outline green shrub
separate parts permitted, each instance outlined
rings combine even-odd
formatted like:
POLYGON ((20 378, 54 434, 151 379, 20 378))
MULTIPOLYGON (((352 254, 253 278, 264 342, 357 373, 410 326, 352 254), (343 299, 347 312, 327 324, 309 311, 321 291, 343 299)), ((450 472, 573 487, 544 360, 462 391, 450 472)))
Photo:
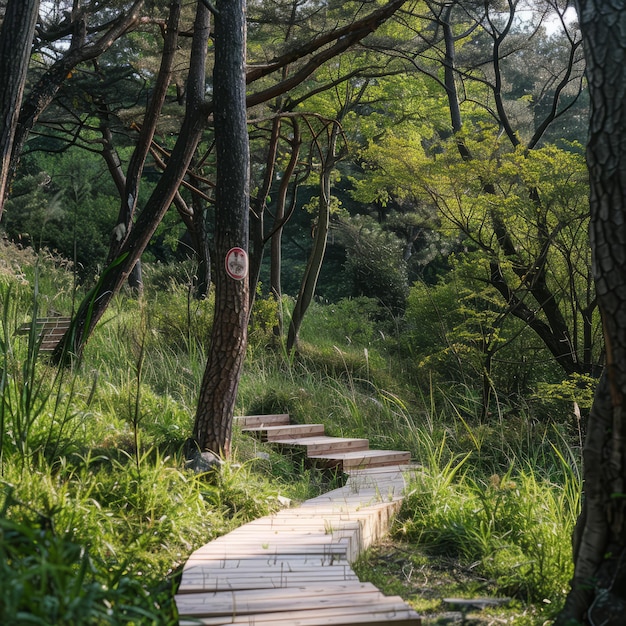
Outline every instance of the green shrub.
POLYGON ((555 601, 562 597, 572 573, 570 539, 578 513, 580 487, 570 472, 570 479, 560 485, 541 478, 533 468, 515 472, 512 467, 504 476, 494 474, 487 480, 475 480, 458 471, 462 465, 453 463, 440 468, 425 469, 416 475, 396 523, 396 535, 426 547, 434 553, 453 556, 472 566, 478 574, 494 581, 500 593, 517 597, 525 601, 540 602, 545 598, 555 601))
MULTIPOLYGON (((0 574, 3 582, 0 588, 0 623, 5 624, 37 624, 43 626, 84 626, 96 624, 174 624, 173 619, 167 620, 165 606, 160 606, 160 601, 169 601, 166 594, 150 594, 140 579, 128 573, 123 565, 112 567, 98 558, 94 558, 81 542, 77 541, 72 530, 58 532, 54 526, 54 520, 42 515, 14 520, 6 516, 15 505, 9 492, 0 511, 0 574)), ((170 605, 170 617, 174 614, 170 605)))

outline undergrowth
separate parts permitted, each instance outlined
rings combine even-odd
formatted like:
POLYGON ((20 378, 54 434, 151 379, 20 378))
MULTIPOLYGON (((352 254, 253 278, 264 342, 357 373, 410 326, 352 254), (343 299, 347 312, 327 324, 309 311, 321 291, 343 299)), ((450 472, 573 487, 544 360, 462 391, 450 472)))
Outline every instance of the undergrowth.
MULTIPOLYGON (((82 363, 70 370, 55 370, 37 350, 36 335, 15 335, 15 330, 39 311, 47 314, 51 298, 37 293, 27 275, 8 271, 0 275, 2 306, 0 416, 0 577, 0 624, 176 624, 177 618, 173 597, 182 566, 193 549, 247 521, 337 486, 342 479, 312 470, 301 456, 286 457, 234 429, 233 459, 208 474, 196 474, 185 467, 184 444, 191 431, 210 329, 211 299, 200 303, 190 300, 190 285, 160 286, 157 308, 124 294, 117 296, 88 344, 82 363)), ((294 422, 322 422, 330 435, 368 438, 372 447, 409 450, 419 466, 392 532, 393 546, 383 560, 400 564, 396 574, 383 574, 375 553, 366 555, 357 566, 360 575, 394 593, 401 593, 421 611, 441 611, 441 598, 414 586, 417 568, 448 563, 482 581, 463 592, 511 596, 519 619, 538 624, 560 605, 570 572, 570 536, 579 505, 578 440, 568 418, 538 421, 531 407, 497 405, 490 420, 483 420, 472 390, 433 382, 425 387, 416 386, 408 363, 398 356, 392 327, 378 328, 372 301, 343 302, 331 311, 316 303, 305 322, 298 351, 288 355, 273 335, 272 306, 262 306, 256 315, 236 408, 239 414, 289 413, 294 422)), ((71 314, 71 298, 56 298, 60 313, 71 314)))

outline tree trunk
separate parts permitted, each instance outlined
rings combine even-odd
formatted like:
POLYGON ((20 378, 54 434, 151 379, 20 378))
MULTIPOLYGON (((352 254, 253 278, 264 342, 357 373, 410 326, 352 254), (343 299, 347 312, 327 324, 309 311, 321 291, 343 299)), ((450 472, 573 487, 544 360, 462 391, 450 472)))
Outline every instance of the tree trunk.
POLYGON ((249 208, 249 173, 250 161, 247 122, 245 68, 246 52, 246 0, 218 0, 215 19, 215 63, 213 75, 214 96, 215 140, 217 162, 216 183, 216 301, 209 356, 200 391, 193 435, 199 450, 207 450, 228 458, 230 454, 233 411, 247 343, 247 331, 249 303, 247 263, 249 208), (235 257, 241 259, 246 256, 243 268, 232 267, 229 262, 235 257))
POLYGON ((10 163, 24 90, 32 45, 39 8, 39 0, 8 0, 0 32, 0 218, 10 182, 10 163))
MULTIPOLYGON (((178 28, 182 4, 181 0, 171 0, 161 61, 155 84, 151 96, 139 133, 139 138, 129 162, 125 184, 125 189, 121 197, 121 202, 117 220, 114 229, 114 233, 125 233, 122 237, 112 236, 107 261, 109 264, 119 255, 123 242, 130 232, 133 226, 133 218, 136 208, 141 176, 143 172, 146 159, 149 153, 153 138, 170 83, 174 59, 178 48, 178 28)), ((141 295, 143 289, 141 266, 139 259, 129 275, 129 286, 141 295)))
POLYGON ((282 296, 282 237, 284 226, 291 215, 295 207, 297 192, 297 182, 294 181, 291 205, 287 210, 287 197, 290 184, 299 158, 301 142, 298 121, 293 119, 293 136, 290 141, 291 147, 290 160, 283 173, 278 191, 271 239, 270 290, 272 295, 278 303, 278 318, 274 333, 277 337, 283 337, 283 318, 281 302, 282 296))
POLYGON ((210 28, 210 12, 203 2, 198 2, 192 44, 186 111, 179 134, 166 168, 146 204, 140 212, 133 228, 126 238, 116 259, 106 268, 97 284, 81 303, 69 329, 52 356, 56 362, 67 361, 71 357, 80 358, 88 337, 110 302, 129 276, 170 205, 188 169, 207 121, 208 107, 204 104, 206 59, 210 28))
MULTIPOLYGON (((110 48, 118 39, 131 30, 139 23, 144 0, 135 0, 133 4, 111 21, 105 31, 94 41, 87 41, 88 25, 80 3, 75 2, 70 17, 72 24, 70 45, 63 57, 53 63, 30 90, 22 105, 9 163, 9 177, 14 173, 18 165, 23 148, 33 127, 37 122, 40 116, 51 103, 62 85, 75 67, 80 64, 98 57, 110 48)), ((32 0, 28 0, 25 4, 31 4, 32 0)), ((17 0, 18 4, 24 0, 17 0)))
POLYGON ((193 209, 192 222, 193 229, 191 233, 198 267, 195 285, 195 298, 199 300, 206 298, 209 294, 211 281, 211 264, 206 202, 198 193, 192 191, 192 205, 193 209))
MULTIPOLYGON (((161 61, 155 84, 139 132, 139 138, 129 162, 125 184, 125 189, 122 195, 120 208, 115 229, 123 229, 127 236, 131 229, 139 191, 140 180, 151 145, 170 82, 172 73, 172 68, 178 45, 178 27, 182 4, 181 0, 171 0, 161 61)), ((111 244, 108 257, 108 263, 112 262, 118 255, 123 243, 124 239, 113 238, 111 244)))
POLYGON ((251 201, 249 232, 249 247, 250 251, 249 266, 250 309, 253 306, 264 254, 265 243, 265 212, 270 191, 275 175, 276 161, 280 137, 281 117, 277 115, 272 124, 272 128, 265 158, 265 171, 262 183, 256 195, 251 201))
POLYGON ((313 298, 315 291, 325 252, 330 221, 331 183, 331 175, 336 162, 335 148, 340 129, 338 122, 333 124, 329 137, 329 143, 320 178, 319 213, 313 248, 305 272, 291 319, 287 341, 287 350, 291 352, 296 347, 300 329, 304 316, 313 298))
POLYGON ((621 0, 608 3, 601 0, 579 0, 579 17, 584 40, 591 107, 587 156, 590 178, 591 236, 594 275, 599 308, 602 316, 607 358, 605 372, 597 389, 589 420, 584 452, 584 477, 585 503, 574 538, 574 578, 565 606, 556 623, 560 626, 575 623, 602 624, 606 626, 618 626, 624 623, 626 608, 626 395, 626 100, 626 2, 621 0))

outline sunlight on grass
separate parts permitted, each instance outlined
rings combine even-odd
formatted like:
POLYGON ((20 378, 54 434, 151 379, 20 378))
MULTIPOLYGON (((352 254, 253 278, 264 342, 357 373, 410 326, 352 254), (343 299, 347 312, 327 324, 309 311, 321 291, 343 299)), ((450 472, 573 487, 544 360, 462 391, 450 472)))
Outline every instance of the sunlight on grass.
MULTIPOLYGON (((123 295, 116 298, 89 344, 82 363, 74 370, 55 370, 37 350, 35 336, 16 336, 14 331, 39 305, 26 284, 7 281, 1 292, 3 310, 0 436, 0 575, 12 581, 0 591, 0 621, 7 624, 25 607, 35 618, 53 614, 58 623, 176 624, 173 595, 182 566, 193 549, 247 521, 277 511, 287 500, 301 501, 343 484, 343 476, 315 471, 301 454, 284 455, 234 428, 233 457, 218 470, 200 476, 186 469, 183 448, 191 430, 205 359, 205 338, 212 303, 190 303, 189 291, 178 286, 159 294, 159 316, 148 315, 144 305, 123 295)), ((408 450, 420 468, 410 486, 385 553, 370 552, 356 565, 360 575, 389 593, 401 595, 427 616, 445 610, 440 599, 448 595, 489 593, 514 598, 502 620, 514 615, 518 624, 540 624, 559 607, 571 573, 570 535, 580 506, 579 438, 558 420, 541 423, 523 408, 499 407, 492 420, 479 420, 473 391, 432 382, 424 388, 415 384, 406 363, 396 357, 393 335, 377 332, 372 317, 362 329, 356 316, 361 309, 371 316, 373 303, 364 301, 336 306, 333 315, 316 303, 304 328, 300 351, 286 356, 271 333, 276 307, 262 307, 237 398, 237 414, 289 413, 294 423, 321 422, 329 435, 368 438, 372 447, 408 450), (458 572, 463 584, 449 578, 450 570, 458 572)))

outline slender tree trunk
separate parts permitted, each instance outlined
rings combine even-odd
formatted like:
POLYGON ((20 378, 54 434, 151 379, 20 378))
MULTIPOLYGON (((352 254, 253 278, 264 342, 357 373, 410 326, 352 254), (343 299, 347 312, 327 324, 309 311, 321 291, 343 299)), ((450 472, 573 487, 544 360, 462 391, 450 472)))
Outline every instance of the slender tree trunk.
POLYGON ((330 219, 331 185, 331 174, 336 162, 335 150, 340 128, 337 123, 333 123, 329 138, 329 144, 320 179, 319 213, 313 248, 307 265, 298 296, 292 315, 287 338, 287 350, 291 351, 296 347, 300 328, 306 312, 312 300, 314 295, 326 248, 330 219))
POLYGON ((112 299, 127 279, 173 200, 190 164, 203 131, 207 124, 208 107, 204 104, 206 60, 210 28, 210 11, 203 3, 199 2, 197 6, 187 90, 188 94, 185 114, 177 140, 165 169, 149 199, 137 217, 134 227, 126 238, 115 260, 106 268, 97 284, 81 303, 69 329, 52 356, 56 362, 66 360, 71 356, 79 358, 91 333, 112 299))
POLYGON ((578 623, 622 626, 626 612, 626 141, 626 0, 579 0, 578 8, 585 49, 591 108, 587 156, 590 178, 591 236, 594 276, 599 307, 603 321, 607 358, 606 368, 596 392, 589 420, 584 451, 584 477, 585 503, 574 538, 574 579, 564 608, 556 623, 560 626, 578 623))
POLYGON ((273 121, 272 128, 265 159, 265 171, 263 181, 254 199, 251 200, 251 206, 249 230, 249 247, 250 251, 249 270, 250 308, 252 308, 256 293, 256 287, 258 283, 264 254, 265 242, 265 213, 267 205, 267 201, 274 178, 278 148, 280 137, 281 119, 278 115, 273 121))
POLYGON ((193 225, 192 238, 198 267, 195 288, 195 297, 200 300, 206 297, 209 293, 211 281, 211 261, 210 252, 206 202, 198 193, 192 192, 192 202, 193 212, 192 221, 193 225))
POLYGON ((287 208, 287 198, 290 184, 299 158, 301 142, 298 121, 293 119, 293 136, 290 142, 291 146, 291 153, 289 162, 283 173, 277 196, 276 207, 271 239, 270 287, 271 293, 278 303, 278 318, 274 333, 277 337, 283 337, 283 321, 282 308, 280 304, 282 297, 282 236, 285 224, 293 212, 295 206, 297 191, 297 184, 294 180, 291 206, 287 208))
POLYGON ((201 387, 194 428, 194 438, 199 450, 208 450, 227 458, 230 454, 233 411, 246 349, 249 305, 247 262, 249 210, 249 173, 250 161, 247 122, 245 70, 246 50, 246 0, 217 0, 215 21, 215 63, 213 77, 216 157, 217 161, 216 184, 216 301, 209 356, 201 387), (237 258, 242 262, 242 267, 235 267, 229 263, 237 258))
POLYGON ((5 198, 10 184, 11 158, 24 90, 32 45, 39 8, 39 0, 8 0, 0 32, 0 218, 3 210, 5 198))
MULTIPOLYGON (((127 172, 124 191, 121 197, 121 203, 116 224, 114 228, 114 235, 111 239, 107 262, 111 263, 118 255, 124 241, 132 229, 134 212, 136 208, 141 176, 148 156, 161 111, 171 79, 173 63, 178 46, 178 26, 181 12, 182 0, 172 0, 170 4, 168 21, 166 27, 163 51, 155 85, 139 133, 139 139, 131 157, 127 172)), ((140 294, 143 290, 143 285, 140 261, 139 259, 129 275, 129 286, 140 294)))

